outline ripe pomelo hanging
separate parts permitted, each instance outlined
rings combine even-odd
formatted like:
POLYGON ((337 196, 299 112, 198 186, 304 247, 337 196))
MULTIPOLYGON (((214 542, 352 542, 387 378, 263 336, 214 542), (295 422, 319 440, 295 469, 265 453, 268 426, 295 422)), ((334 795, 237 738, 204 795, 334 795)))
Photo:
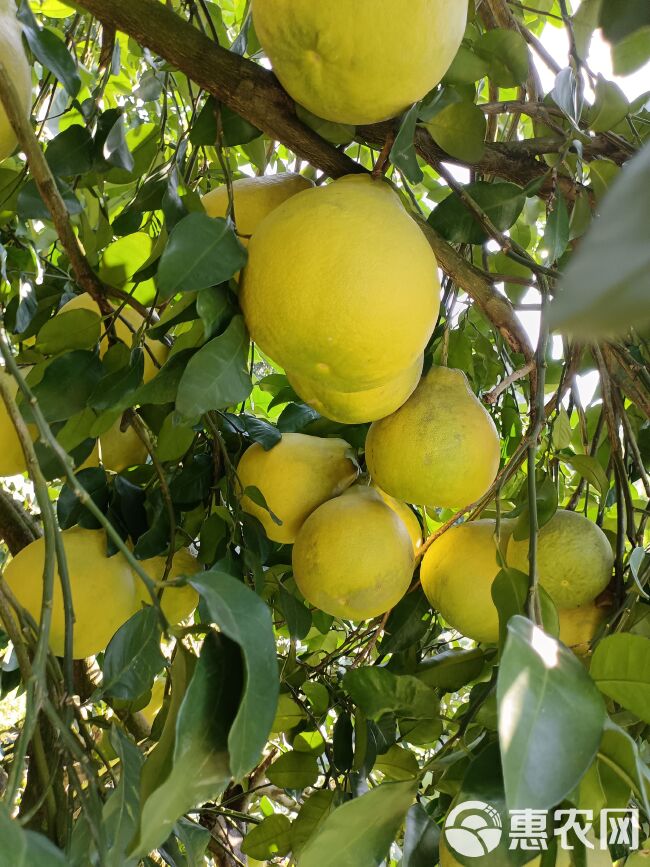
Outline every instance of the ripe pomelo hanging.
MULTIPOLYGON (((22 44, 22 29, 16 17, 16 7, 13 0, 0 0, 0 54, 7 73, 16 91, 26 117, 29 116, 31 101, 31 86, 32 82, 31 69, 22 44)), ((9 156, 16 146, 17 140, 12 126, 1 102, 0 105, 0 162, 9 156)))
POLYGON ((399 197, 387 183, 364 176, 347 176, 329 185, 303 191, 277 208, 258 227, 248 246, 249 259, 243 273, 240 300, 251 337, 267 355, 292 374, 340 392, 362 391, 384 385, 415 366, 432 333, 438 312, 440 290, 436 259, 422 233, 401 204, 399 197))
POLYGON ((375 123, 396 116, 426 95, 443 77, 459 49, 465 31, 468 0, 410 0, 404 11, 405 19, 400 26, 395 5, 385 0, 355 0, 354 4, 331 0, 253 0, 253 18, 256 32, 279 80, 293 99, 317 116, 336 122, 355 125, 375 123))

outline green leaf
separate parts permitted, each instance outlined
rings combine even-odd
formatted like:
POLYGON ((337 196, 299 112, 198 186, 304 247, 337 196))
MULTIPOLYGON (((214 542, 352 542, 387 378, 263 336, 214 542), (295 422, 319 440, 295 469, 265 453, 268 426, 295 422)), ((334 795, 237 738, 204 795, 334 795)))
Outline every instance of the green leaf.
POLYGON ((38 333, 35 345, 38 350, 47 355, 56 355, 66 350, 87 349, 96 345, 99 340, 101 331, 101 317, 92 310, 79 309, 67 312, 63 311, 47 321, 38 333))
POLYGON ((391 612, 385 626, 383 636, 379 647, 380 655, 394 654, 415 645, 426 633, 430 625, 430 606, 424 592, 419 588, 405 595, 391 612))
MULTIPOLYGON (((500 231, 505 231, 513 226, 524 208, 526 197, 522 188, 514 184, 503 182, 489 183, 482 180, 465 186, 465 191, 485 213, 500 231)), ((428 219, 429 224, 448 240, 454 243, 464 243, 481 244, 488 240, 488 235, 476 220, 459 196, 452 194, 434 209, 428 219)))
POLYGON ((591 485, 597 489, 603 499, 608 494, 610 484, 607 475, 598 460, 594 456, 577 454, 570 456, 560 455, 560 460, 572 468, 582 476, 591 485))
POLYGON ((279 682, 272 619, 270 609, 259 596, 234 577, 218 571, 209 571, 193 578, 190 582, 204 600, 212 620, 225 635, 240 646, 246 668, 246 681, 239 708, 228 737, 228 745, 233 776, 239 780, 256 765, 272 727, 278 702, 279 682))
POLYGON ((124 287, 145 264, 150 258, 153 248, 153 242, 150 236, 143 232, 136 232, 118 239, 107 246, 103 253, 99 273, 100 278, 110 285, 119 288, 124 287))
POLYGON ((484 144, 487 126, 485 115, 474 103, 464 102, 459 102, 446 106, 429 121, 425 125, 435 142, 451 156, 469 163, 476 163, 480 161, 486 148, 484 144))
POLYGON ((413 802, 417 788, 417 782, 384 783, 366 794, 347 803, 333 811, 325 820, 318 831, 309 841, 303 850, 298 862, 298 867, 378 867, 387 854, 407 811, 413 802))
POLYGON ((601 8, 602 0, 583 0, 578 10, 573 17, 572 21, 577 53, 581 60, 586 61, 588 57, 590 47, 594 31, 599 27, 599 16, 601 8))
POLYGON ((411 183, 417 184, 422 182, 424 176, 417 160, 414 143, 420 104, 416 103, 404 116, 390 153, 390 159, 393 165, 397 167, 411 183))
POLYGON ((159 290, 163 298, 170 298, 178 292, 196 291, 225 282, 237 273, 246 264, 246 252, 231 226, 222 218, 213 219, 202 213, 192 213, 177 223, 172 232, 160 260, 157 279, 159 290))
POLYGON ((50 70, 61 83, 71 98, 76 97, 81 87, 81 80, 74 60, 61 37, 56 31, 39 27, 27 3, 21 3, 17 17, 24 25, 23 32, 30 48, 35 57, 45 68, 50 70))
POLYGON ((377 757, 373 769, 383 774, 386 779, 390 781, 398 781, 411 780, 417 778, 419 773, 419 765, 416 757, 414 753, 395 743, 384 753, 377 757))
POLYGON ((355 126, 351 125, 332 122, 319 117, 310 112, 302 106, 296 103, 296 113, 299 119, 307 126, 314 130, 319 136, 334 145, 339 146, 348 144, 354 139, 355 133, 355 126))
POLYGON ((302 789, 314 785, 319 775, 319 769, 317 756, 307 753, 293 750, 282 755, 268 768, 267 775, 270 782, 281 788, 288 789, 302 789))
POLYGON ((434 692, 417 678, 409 675, 396 675, 384 668, 373 666, 348 670, 342 682, 344 688, 358 706, 363 710, 367 717, 376 721, 389 713, 397 713, 401 718, 418 720, 436 718, 439 713, 439 702, 434 692))
POLYGON ((608 81, 599 73, 595 91, 596 98, 590 113, 590 127, 596 132, 607 132, 619 124, 627 115, 629 111, 629 102, 622 90, 616 83, 608 81))
POLYGON ((225 332, 207 343, 190 360, 181 379, 176 400, 176 409, 187 418, 193 418, 211 410, 223 409, 243 401, 249 396, 252 390, 252 384, 248 367, 249 338, 242 315, 234 317, 225 332))
MULTIPOLYGON (((508 632, 508 624, 511 618, 517 615, 525 615, 529 592, 530 579, 528 575, 512 568, 508 568, 500 571, 493 582, 491 592, 492 598, 499 614, 499 648, 504 649, 508 632)), ((556 638, 559 634, 559 622, 557 610, 544 588, 540 586, 539 591, 540 602, 545 631, 556 638)))
POLYGON ((549 265, 555 262, 563 255, 567 248, 570 234, 569 214, 563 195, 558 191, 552 209, 548 215, 542 246, 547 252, 549 265))
POLYGON ((56 867, 65 867, 68 863, 64 853, 58 849, 44 836, 35 832, 24 830, 16 819, 11 819, 5 806, 0 803, 0 839, 3 843, 0 847, 0 867, 56 867))
POLYGON ((639 747, 633 738, 624 730, 607 718, 602 740, 598 752, 598 769, 606 794, 616 787, 620 787, 622 781, 627 797, 623 806, 627 805, 630 793, 630 780, 634 789, 634 794, 641 802, 646 813, 650 813, 650 769, 640 752, 639 747))
POLYGON ((429 867, 437 863, 439 846, 440 830, 438 826, 429 816, 420 804, 416 804, 407 812, 403 852, 402 867, 429 867))
MULTIPOLYGON (((103 373, 102 364, 95 354, 89 351, 75 350, 57 358, 48 365, 42 379, 32 389, 40 408, 48 422, 65 421, 86 407, 92 392, 103 373)), ((20 409, 26 420, 33 423, 31 408, 23 404, 20 409)))
POLYGON ((109 848, 106 867, 129 867, 136 864, 136 860, 128 860, 125 853, 137 828, 139 817, 140 791, 140 776, 143 763, 142 753, 119 727, 113 726, 111 730, 111 743, 119 760, 119 782, 105 804, 102 813, 102 821, 109 848))
POLYGON ((441 689, 446 692, 454 692, 478 677, 484 668, 486 658, 483 650, 476 648, 466 649, 454 648, 437 654, 431 658, 425 660, 417 666, 414 675, 426 685, 433 689, 441 689))
POLYGON ((623 633, 606 636, 597 646, 591 662, 590 673, 598 688, 605 694, 646 722, 650 724, 650 639, 643 636, 623 633))
POLYGON ((127 621, 120 628, 110 641, 106 650, 103 666, 103 693, 112 697, 127 700, 134 700, 150 688, 156 674, 161 671, 165 663, 165 658, 161 652, 160 643, 162 635, 157 610, 152 605, 148 605, 138 611, 127 621))
POLYGON ((244 839, 242 846, 242 852, 246 855, 262 861, 285 855, 291 850, 291 824, 287 816, 280 814, 274 814, 266 817, 260 824, 253 826, 244 839))
POLYGON ((561 283, 561 290, 550 307, 549 318, 551 328, 593 340, 625 331, 632 325, 640 328, 650 322, 650 308, 646 300, 650 295, 650 197, 638 193, 650 187, 650 143, 625 166, 603 201, 601 211, 565 271, 561 283))
POLYGON ((240 674, 234 652, 235 646, 211 632, 205 640, 200 657, 180 706, 175 726, 175 737, 172 766, 162 784, 155 788, 143 804, 139 832, 129 854, 131 858, 143 857, 166 840, 176 820, 190 809, 221 794, 231 777, 228 758, 227 742, 240 684, 240 674))
POLYGON ((525 40, 518 32, 509 30, 495 29, 485 33, 475 42, 473 47, 474 53, 485 61, 488 65, 488 72, 491 82, 500 87, 514 87, 525 83, 529 72, 529 54, 525 40))
POLYGON ((300 640, 304 639, 310 631, 312 624, 312 618, 310 610, 295 596, 287 591, 284 587, 280 586, 279 593, 279 602, 283 613, 287 622, 287 626, 291 637, 300 640))
POLYGON ((593 761, 600 743, 605 719, 605 707, 597 689, 582 665, 573 653, 522 616, 514 616, 508 624, 508 636, 502 657, 497 683, 497 695, 499 714, 499 733, 507 804, 510 809, 550 809, 562 800, 578 783, 593 761))
MULTIPOLYGON (((17 201, 17 211, 21 220, 32 220, 51 221, 52 217, 49 209, 42 198, 34 180, 30 179, 21 187, 17 201)), ((73 216, 82 212, 83 206, 71 188, 61 179, 55 177, 56 185, 61 195, 69 215, 73 216)))
POLYGON ((86 128, 78 124, 74 124, 62 132, 49 142, 45 152, 45 156, 53 174, 60 176, 69 176, 80 175, 91 170, 93 163, 93 144, 91 135, 86 128))
POLYGON ((316 791, 303 801, 297 817, 292 824, 291 831, 291 848, 295 856, 299 858, 302 850, 307 842, 322 824, 334 808, 335 792, 325 789, 316 791))
POLYGON ((647 64, 650 53, 650 26, 645 26, 621 40, 612 49, 613 70, 616 76, 625 76, 632 74, 647 64))

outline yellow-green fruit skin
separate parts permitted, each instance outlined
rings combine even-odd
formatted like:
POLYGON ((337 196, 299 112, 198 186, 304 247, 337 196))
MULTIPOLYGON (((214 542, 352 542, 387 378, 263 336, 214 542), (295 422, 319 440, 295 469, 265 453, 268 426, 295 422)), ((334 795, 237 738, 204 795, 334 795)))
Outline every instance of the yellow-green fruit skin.
POLYGON ((258 443, 253 444, 243 455, 237 467, 237 473, 242 493, 248 487, 256 487, 261 491, 268 507, 283 523, 279 526, 272 518, 268 511, 244 494, 241 500, 242 508, 261 522, 269 539, 282 543, 293 543, 300 529, 311 513, 327 500, 338 495, 356 480, 358 469, 348 455, 351 447, 345 440, 334 438, 322 438, 296 433, 286 433, 274 447, 267 451, 258 443))
MULTIPOLYGON (((31 98, 31 69, 22 44, 22 33, 20 25, 16 18, 16 8, 13 0, 1 0, 0 5, 0 55, 23 108, 24 106, 25 117, 29 117, 31 98)), ((17 143, 16 137, 11 124, 2 105, 0 103, 0 162, 12 153, 17 143)))
MULTIPOLYGON (((16 430, 10 417, 4 401, 0 397, 0 477, 22 474, 26 469, 25 459, 16 430)), ((0 370, 0 378, 3 384, 8 387, 13 397, 17 395, 17 385, 11 376, 0 370)))
POLYGON ((368 176, 346 176, 327 186, 304 191, 284 203, 260 224, 248 246, 249 258, 243 274, 240 300, 251 336, 261 349, 286 370, 338 392, 362 391, 384 385, 417 364, 433 330, 441 301, 436 259, 422 233, 404 209, 396 193, 386 182, 373 180, 368 176))
POLYGON ((294 544, 292 560, 295 580, 302 594, 308 602, 325 612, 344 619, 359 621, 378 616, 396 605, 408 590, 414 567, 413 546, 405 525, 392 509, 387 506, 375 490, 358 487, 320 506, 304 523, 294 544))
POLYGON ((342 3, 336 0, 253 0, 253 16, 256 32, 278 78, 292 98, 315 114, 331 121, 355 125, 373 123, 393 117, 423 97, 442 79, 458 50, 464 33, 467 15, 467 0, 408 0, 408 36, 395 28, 395 6, 387 0, 357 0, 353 3, 342 3))
POLYGON ((328 419, 346 424, 356 424, 374 421, 390 414, 400 407, 414 391, 420 379, 423 365, 423 355, 414 365, 384 385, 362 391, 344 392, 331 389, 322 383, 288 372, 288 379, 297 394, 307 403, 328 419))
MULTIPOLYGON (((109 558, 106 554, 106 537, 103 531, 76 527, 61 532, 67 560, 75 619, 73 634, 73 657, 79 659, 94 655, 104 649, 116 631, 134 613, 135 599, 135 585, 132 572, 125 558, 119 553, 109 558)), ((45 544, 42 538, 33 542, 17 554, 6 567, 4 576, 21 605, 38 621, 40 617, 43 588, 43 570, 45 555, 45 544)), ((50 646, 55 655, 64 656, 65 617, 60 578, 55 573, 50 646)))
MULTIPOLYGON (((540 583, 548 593, 558 609, 569 609, 579 607, 593 601, 606 587, 610 581, 614 559, 612 549, 603 531, 594 523, 582 515, 566 510, 558 510, 551 520, 543 526, 539 533, 537 549, 537 569, 540 583)), ((507 564, 527 574, 529 539, 517 540, 512 537, 508 545, 507 554, 507 564)))
POLYGON ((591 642, 610 612, 606 609, 592 603, 573 609, 560 609, 558 613, 560 629, 559 638, 566 646, 573 650, 576 655, 583 656, 589 652, 591 642))
MULTIPOLYGON (((176 625, 188 619, 199 604, 199 596, 195 589, 188 584, 182 586, 165 588, 162 593, 161 608, 168 622, 172 625, 176 625)), ((171 568, 166 580, 173 580, 180 577, 190 577, 200 571, 201 565, 186 549, 182 549, 174 554, 171 568)), ((162 581, 165 573, 166 557, 155 557, 141 562, 142 567, 153 581, 162 581)), ((134 572, 133 576, 136 590, 136 605, 135 610, 139 610, 143 604, 151 604, 151 597, 143 581, 134 572)))
POLYGON ((366 462, 373 481, 387 493, 406 502, 424 506, 453 508, 467 505, 481 498, 491 486, 498 471, 500 459, 500 442, 493 420, 471 390, 465 375, 459 370, 435 367, 430 370, 404 405, 393 414, 372 424, 366 440, 366 462))
MULTIPOLYGON (((117 338, 130 348, 133 344, 135 335, 143 326, 143 318, 139 312, 130 307, 120 309, 119 316, 114 323, 115 331, 117 338)), ((168 348, 158 341, 146 339, 144 347, 144 367, 143 382, 149 382, 157 373, 159 368, 167 360, 168 348)), ((84 293, 67 302, 61 309, 59 313, 82 309, 89 310, 101 315, 99 307, 88 293, 84 293)), ((100 355, 103 356, 110 346, 108 340, 105 336, 100 343, 100 355)))
POLYGON ((101 463, 105 469, 118 473, 130 467, 146 463, 148 452, 145 446, 132 426, 128 426, 125 431, 121 431, 121 422, 119 420, 100 436, 98 442, 90 455, 83 464, 81 468, 85 468, 99 465, 101 456, 101 463))
MULTIPOLYGON (((492 584, 501 567, 498 560, 498 549, 495 537, 496 521, 486 519, 466 523, 452 528, 434 542, 425 554, 421 567, 421 580, 424 591, 432 605, 452 627, 465 636, 478 642, 497 643, 499 636, 499 624, 498 613, 491 596, 492 584)), ((512 529, 510 524, 501 524, 501 547, 504 552, 512 529)))
MULTIPOLYGON (((281 204, 294 195, 313 186, 310 180, 298 174, 292 173, 281 173, 276 175, 238 179, 233 182, 232 187, 234 206, 234 214, 238 233, 243 244, 247 245, 249 237, 253 234, 260 222, 281 204)), ((225 218, 228 212, 229 204, 228 187, 224 185, 213 189, 202 197, 202 203, 207 214, 214 218, 225 218)))

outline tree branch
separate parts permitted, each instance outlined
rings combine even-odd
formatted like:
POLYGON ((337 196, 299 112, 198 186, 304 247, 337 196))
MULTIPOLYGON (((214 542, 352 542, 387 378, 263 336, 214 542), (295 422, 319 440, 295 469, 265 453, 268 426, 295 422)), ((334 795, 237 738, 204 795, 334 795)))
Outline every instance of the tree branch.
POLYGON ((4 541, 13 557, 21 550, 41 535, 39 526, 29 513, 23 509, 19 501, 15 500, 8 491, 0 488, 0 540, 4 541))

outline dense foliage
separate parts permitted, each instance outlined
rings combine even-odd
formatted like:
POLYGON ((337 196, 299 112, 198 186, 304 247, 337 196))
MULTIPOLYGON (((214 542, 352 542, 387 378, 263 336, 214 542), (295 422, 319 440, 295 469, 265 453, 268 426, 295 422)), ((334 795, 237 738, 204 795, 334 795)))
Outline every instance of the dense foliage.
MULTIPOLYGON (((650 59, 650 18, 644 5, 630 0, 556 0, 471 2, 463 44, 442 82, 396 120, 353 126, 323 119, 293 103, 269 71, 245 0, 78 0, 22 0, 17 12, 32 73, 31 123, 14 123, 19 145, 0 165, 0 408, 4 407, 0 448, 0 568, 0 748, 0 864, 71 865, 296 863, 304 867, 438 864, 441 827, 452 804, 475 799, 508 810, 638 808, 642 841, 650 835, 650 633, 648 529, 650 486, 650 234, 650 105, 647 94, 632 102, 586 61, 593 32, 602 27, 618 74, 630 74, 650 59), (287 433, 340 440, 349 478, 368 482, 365 449, 369 424, 333 422, 299 398, 302 388, 250 340, 237 293, 250 239, 232 204, 233 182, 293 172, 319 186, 354 171, 387 177, 438 259, 443 279, 440 310, 423 365, 461 369, 499 432, 499 474, 473 502, 403 505, 418 544, 410 589, 387 613, 354 622, 309 605, 294 579, 291 548, 257 485, 240 483, 236 467, 251 447, 270 453, 287 433), (502 560, 486 600, 470 591, 460 600, 482 625, 495 605, 495 635, 479 642, 455 630, 441 604, 432 608, 422 558, 466 520, 481 517, 509 527, 522 551, 516 569, 502 560), (562 619, 539 580, 541 532, 563 509, 583 516, 606 535, 606 587, 586 596, 592 617, 557 639, 562 619), (70 586, 79 528, 108 546, 112 565, 88 563, 73 630, 70 586), (561 69, 543 48, 550 28, 566 29, 571 55, 561 69), (39 544, 44 570, 31 565, 14 577, 28 545, 39 544), (201 197, 225 189, 222 213, 207 215, 201 197), (554 88, 545 94, 537 70, 543 63, 556 75, 554 88), (536 349, 522 324, 533 316, 542 323, 536 349), (29 583, 35 604, 32 614, 16 602, 29 583), (120 605, 119 630, 105 626, 120 605), (597 385, 586 401, 580 382, 597 385)), ((481 864, 522 865, 539 853, 508 849, 506 838, 481 864)), ((556 547, 552 567, 577 569, 601 537, 579 552, 556 547)), ((394 4, 395 36, 409 53, 409 3, 394 4)), ((11 60, 0 54, 0 96, 11 118, 11 60)), ((296 237, 274 239, 280 263, 295 256, 296 237)), ((583 841, 576 840, 575 865, 589 863, 583 841)), ((449 543, 450 558, 463 556, 465 542, 449 543)), ((381 547, 360 552, 359 561, 384 555, 381 547)), ((612 846, 611 856, 625 864, 626 846, 612 846)))

